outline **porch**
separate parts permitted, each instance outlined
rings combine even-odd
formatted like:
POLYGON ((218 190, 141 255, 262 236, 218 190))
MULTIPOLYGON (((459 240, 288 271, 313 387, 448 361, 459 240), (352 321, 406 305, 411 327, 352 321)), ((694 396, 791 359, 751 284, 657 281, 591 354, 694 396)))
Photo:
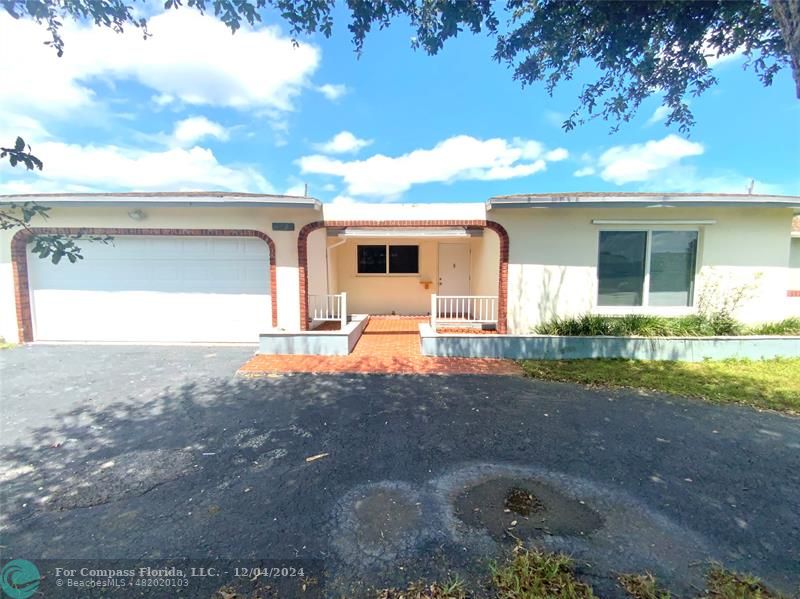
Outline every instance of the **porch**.
POLYGON ((339 322, 344 328, 349 314, 357 314, 428 317, 432 327, 457 326, 494 329, 502 333, 506 330, 506 288, 508 244, 504 230, 490 227, 489 223, 448 221, 448 226, 417 222, 409 224, 394 221, 390 227, 383 223, 360 223, 323 227, 309 233, 298 243, 301 254, 301 329, 312 330, 324 323, 339 322), (302 251, 304 243, 306 247, 305 257, 302 251))
MULTIPOLYGON (((522 374, 518 364, 506 360, 478 358, 434 357, 421 355, 419 326, 428 322, 428 317, 380 316, 371 316, 351 353, 344 355, 270 354, 257 354, 238 371, 241 376, 262 376, 305 372, 322 373, 444 374, 474 374, 513 375, 522 374)), ((321 325, 322 333, 334 333, 338 331, 339 324, 321 325)))

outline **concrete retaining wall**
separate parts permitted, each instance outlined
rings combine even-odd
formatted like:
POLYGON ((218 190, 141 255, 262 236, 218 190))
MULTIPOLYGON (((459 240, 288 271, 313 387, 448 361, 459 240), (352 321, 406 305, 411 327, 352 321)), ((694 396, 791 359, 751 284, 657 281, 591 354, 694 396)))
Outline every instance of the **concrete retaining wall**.
POLYGON ((297 331, 293 332, 279 331, 274 331, 260 334, 258 354, 292 354, 315 355, 348 355, 355 346, 369 320, 369 315, 352 315, 350 321, 343 330, 335 331, 297 331))
POLYGON ((731 358, 764 359, 778 357, 800 357, 800 337, 773 336, 641 338, 630 337, 589 336, 505 335, 465 334, 439 335, 424 322, 420 327, 422 354, 430 356, 557 360, 561 359, 616 358, 651 360, 701 361, 706 359, 719 360, 731 358))

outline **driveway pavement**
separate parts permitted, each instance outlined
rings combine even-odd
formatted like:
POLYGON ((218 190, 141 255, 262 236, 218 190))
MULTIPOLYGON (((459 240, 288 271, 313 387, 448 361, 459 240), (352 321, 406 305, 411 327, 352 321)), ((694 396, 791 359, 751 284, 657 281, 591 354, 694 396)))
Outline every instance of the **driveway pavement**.
POLYGON ((233 378, 232 373, 250 356, 247 348, 207 347, 29 346, 0 352, 0 454, 2 557, 140 559, 154 558, 313 559, 329 594, 365 595, 370 587, 456 572, 471 581, 486 575, 486 560, 500 556, 512 545, 507 530, 528 541, 574 554, 580 570, 606 596, 616 596, 613 572, 650 569, 684 593, 700 581, 703 563, 712 557, 733 568, 752 572, 788 594, 800 587, 800 420, 768 413, 624 391, 593 390, 514 377, 383 375, 299 375, 257 379, 233 378), (524 516, 505 513, 503 499, 512 488, 533 493, 546 509, 524 516))

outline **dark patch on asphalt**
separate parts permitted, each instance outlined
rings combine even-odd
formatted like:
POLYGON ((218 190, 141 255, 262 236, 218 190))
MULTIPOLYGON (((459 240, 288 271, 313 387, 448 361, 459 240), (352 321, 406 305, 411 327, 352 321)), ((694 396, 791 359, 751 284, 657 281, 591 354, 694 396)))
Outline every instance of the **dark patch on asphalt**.
POLYGON ((65 510, 77 508, 96 506, 130 497, 139 496, 166 482, 174 480, 192 471, 192 456, 189 452, 180 450, 154 450, 152 451, 136 451, 123 454, 105 462, 89 464, 73 472, 62 472, 59 478, 47 492, 42 501, 47 510, 65 510))
POLYGON ((411 557, 425 546, 445 541, 446 535, 441 525, 442 519, 440 507, 434 498, 406 483, 385 481, 380 483, 357 488, 343 497, 338 503, 334 512, 336 527, 332 540, 341 559, 355 569, 384 567, 398 559, 411 557))
POLYGON ((524 516, 528 516, 535 512, 539 512, 545 509, 545 507, 541 500, 528 490, 513 485, 506 493, 504 500, 504 509, 513 513, 524 516))
POLYGON ((496 541, 510 541, 520 536, 530 537, 538 533, 563 536, 581 536, 589 534, 601 527, 603 523, 601 517, 584 503, 569 497, 550 486, 534 480, 495 478, 473 486, 457 497, 454 505, 455 515, 468 526, 486 529, 496 541), (508 506, 509 492, 513 490, 514 504, 522 503, 526 497, 528 505, 538 504, 540 509, 532 511, 519 505, 517 514, 508 506), (528 516, 519 512, 527 510, 528 516))

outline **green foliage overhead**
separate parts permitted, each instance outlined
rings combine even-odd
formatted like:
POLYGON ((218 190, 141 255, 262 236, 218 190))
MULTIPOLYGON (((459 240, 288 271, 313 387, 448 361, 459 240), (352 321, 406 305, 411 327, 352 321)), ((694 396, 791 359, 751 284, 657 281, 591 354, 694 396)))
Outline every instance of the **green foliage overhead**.
POLYGON ((33 155, 30 147, 21 137, 17 137, 12 147, 0 147, 0 160, 7 157, 11 166, 14 167, 22 163, 29 171, 35 169, 42 170, 43 166, 42 161, 33 155))
POLYGON ((31 245, 31 252, 41 258, 49 258, 54 264, 58 264, 65 257, 72 263, 82 260, 83 256, 78 243, 82 241, 106 243, 112 243, 112 237, 80 234, 65 235, 61 234, 41 234, 31 227, 32 220, 36 218, 47 219, 50 208, 33 201, 23 202, 0 203, 0 230, 23 229, 29 233, 31 245))
MULTIPOLYGON (((584 76, 581 66, 592 63, 601 70, 596 80, 585 81, 573 111, 563 125, 567 131, 596 116, 609 120, 614 128, 631 119, 646 98, 663 93, 662 103, 670 110, 665 124, 675 124, 685 132, 695 123, 687 101, 718 83, 708 61, 741 52, 763 85, 771 85, 778 70, 791 65, 800 99, 800 11, 797 0, 752 1, 748 0, 570 0, 507 0, 504 4, 487 0, 347 0, 348 28, 356 51, 362 53, 372 28, 383 29, 400 17, 408 21, 417 33, 411 44, 432 55, 440 51, 448 40, 463 32, 484 33, 496 38, 495 59, 510 66, 515 79, 526 85, 541 83, 551 94, 561 82, 584 76)), ((232 31, 261 20, 261 12, 268 9, 286 21, 294 37, 317 32, 330 37, 334 26, 334 0, 165 0, 165 8, 191 7, 217 15, 232 31)), ((14 17, 30 17, 46 26, 51 35, 48 41, 60 55, 65 50, 60 28, 64 19, 75 18, 119 31, 128 26, 139 28, 147 36, 147 24, 132 4, 121 0, 0 0, 0 4, 14 17)))

